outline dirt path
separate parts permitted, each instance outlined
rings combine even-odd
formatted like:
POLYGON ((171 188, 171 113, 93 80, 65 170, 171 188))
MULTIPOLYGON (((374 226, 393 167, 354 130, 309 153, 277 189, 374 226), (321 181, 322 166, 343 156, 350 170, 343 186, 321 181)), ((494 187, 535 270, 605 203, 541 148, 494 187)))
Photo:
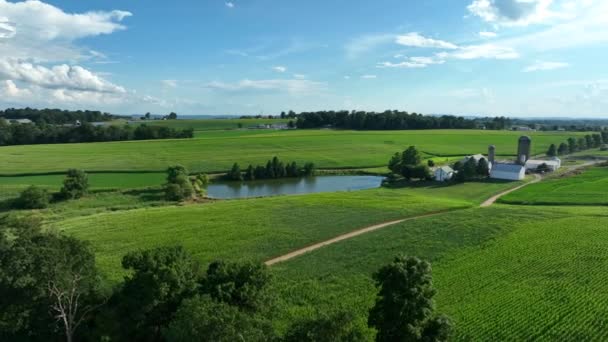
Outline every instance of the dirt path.
POLYGON ((445 210, 436 212, 419 215, 403 219, 396 220, 382 223, 356 230, 333 238, 319 243, 314 244, 309 246, 272 259, 265 262, 268 266, 285 261, 328 245, 332 244, 358 236, 364 234, 394 225, 404 222, 410 221, 422 218, 430 217, 442 214, 454 210, 445 210))
MULTIPOLYGON (((330 239, 296 250, 289 253, 269 260, 264 263, 269 266, 286 261, 323 247, 364 234, 378 230, 404 222, 411 221, 419 219, 438 215, 455 210, 444 210, 415 216, 403 219, 386 222, 370 226, 346 233, 330 239)), ((480 205, 482 207, 488 207, 492 205, 500 198, 531 184, 537 183, 543 180, 542 176, 535 174, 533 180, 514 188, 502 192, 489 198, 480 205)), ((571 167, 569 169, 566 173, 574 172, 579 169, 594 165, 602 161, 592 161, 584 164, 571 167)))

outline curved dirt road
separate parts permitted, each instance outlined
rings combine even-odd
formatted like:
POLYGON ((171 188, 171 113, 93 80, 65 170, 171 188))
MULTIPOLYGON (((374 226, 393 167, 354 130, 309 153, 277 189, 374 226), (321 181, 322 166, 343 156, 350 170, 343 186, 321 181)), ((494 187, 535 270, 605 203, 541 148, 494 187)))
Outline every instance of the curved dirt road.
POLYGON ((525 183, 519 186, 502 192, 498 194, 493 196, 481 204, 480 207, 488 207, 492 205, 500 198, 508 194, 518 190, 531 184, 537 183, 541 181, 543 179, 541 175, 535 174, 534 173, 535 179, 533 180, 525 183))

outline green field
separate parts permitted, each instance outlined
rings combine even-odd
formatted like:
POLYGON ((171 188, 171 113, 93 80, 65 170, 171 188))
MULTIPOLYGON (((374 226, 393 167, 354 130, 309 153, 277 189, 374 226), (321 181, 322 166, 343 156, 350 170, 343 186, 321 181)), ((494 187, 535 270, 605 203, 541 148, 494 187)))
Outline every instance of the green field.
POLYGON ((192 128, 195 132, 204 131, 216 130, 247 129, 264 124, 284 124, 288 123, 289 119, 240 119, 190 119, 168 120, 161 120, 141 121, 141 122, 149 125, 162 126, 177 129, 183 129, 192 128))
POLYGON ((549 205, 608 205, 608 167, 594 167, 583 171, 579 174, 573 176, 571 175, 549 179, 539 183, 533 184, 510 194, 502 198, 499 202, 510 204, 549 205))
POLYGON ((608 336, 605 326, 607 322, 608 302, 604 287, 608 277, 603 270, 608 264, 608 217, 601 208, 555 208, 509 207, 499 206, 494 208, 466 210, 404 223, 321 249, 273 268, 279 280, 278 289, 286 300, 281 315, 289 319, 299 315, 331 309, 335 302, 364 318, 373 303, 374 293, 371 274, 398 254, 413 255, 432 261, 435 284, 438 291, 437 302, 439 311, 447 314, 454 320, 456 328, 455 340, 470 341, 541 340, 605 340, 608 336))
MULTIPOLYGON (((320 130, 298 130, 294 131, 251 132, 245 131, 215 132, 210 131, 208 136, 193 139, 137 141, 97 143, 15 146, 0 147, 0 174, 13 174, 54 172, 63 171, 69 168, 80 168, 89 171, 162 171, 169 165, 180 163, 194 171, 214 172, 228 170, 235 161, 243 165, 264 163, 275 155, 284 160, 294 160, 302 163, 311 161, 321 168, 359 168, 385 166, 392 153, 403 150, 410 145, 416 145, 422 151, 433 155, 456 156, 486 152, 488 144, 495 144, 499 155, 515 155, 518 133, 507 131, 443 130, 415 131, 342 131, 320 130)), ((532 132, 534 153, 544 153, 550 144, 563 141, 574 133, 552 133, 532 132)))

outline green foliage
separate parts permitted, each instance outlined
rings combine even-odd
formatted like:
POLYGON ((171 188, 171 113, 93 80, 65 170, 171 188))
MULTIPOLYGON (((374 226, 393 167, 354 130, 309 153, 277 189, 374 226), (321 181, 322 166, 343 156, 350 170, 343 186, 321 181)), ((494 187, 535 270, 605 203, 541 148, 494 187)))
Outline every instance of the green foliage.
POLYGON ((361 342, 368 341, 368 333, 365 328, 357 323, 353 314, 348 312, 340 312, 330 315, 322 315, 320 318, 301 320, 291 326, 283 339, 286 342, 361 342))
POLYGON ((218 301, 238 308, 241 310, 253 313, 262 311, 266 308, 270 307, 272 303, 272 294, 268 291, 268 287, 271 277, 265 265, 251 262, 237 263, 229 263, 221 261, 211 263, 201 284, 202 292, 209 295, 214 299, 218 301))
POLYGON ((239 165, 237 164, 239 163, 234 163, 231 169, 227 174, 226 177, 230 180, 238 181, 242 181, 243 180, 243 176, 239 165))
POLYGON ((420 164, 422 159, 420 154, 416 148, 415 146, 410 146, 403 152, 402 157, 402 164, 405 165, 418 165, 420 164))
POLYGON ((126 277, 122 286, 111 301, 116 313, 116 318, 120 323, 120 330, 118 334, 122 340, 143 340, 150 341, 159 340, 161 329, 165 328, 173 318, 182 301, 193 296, 198 290, 199 266, 182 247, 160 247, 154 249, 129 253, 122 259, 122 266, 132 274, 126 277))
POLYGON ((165 193, 165 199, 171 201, 180 201, 191 198, 194 195, 195 191, 199 193, 202 191, 201 187, 197 182, 197 177, 194 181, 194 187, 190 179, 188 170, 183 166, 177 165, 167 168, 167 182, 164 187, 165 193))
POLYGON ((430 158, 427 162, 428 167, 433 168, 431 167, 435 167, 435 162, 431 159, 430 158))
POLYGON ((88 176, 83 170, 71 169, 67 172, 65 180, 63 182, 63 186, 60 191, 60 196, 65 199, 77 199, 82 197, 88 193, 89 184, 88 181, 88 176))
POLYGON ((543 163, 537 167, 537 172, 544 173, 550 172, 551 170, 547 164, 545 163, 543 163))
POLYGON ((49 203, 49 195, 47 190, 42 188, 38 187, 32 185, 21 192, 20 196, 16 201, 16 206, 21 209, 42 209, 47 207, 49 203))
POLYGON ((271 324, 265 320, 240 311, 238 308, 225 303, 216 301, 208 296, 196 296, 183 302, 169 326, 164 331, 164 335, 167 341, 174 342, 207 341, 223 342, 244 341, 267 341, 272 340, 273 332, 271 324))
POLYGON ((557 148, 555 144, 551 144, 546 154, 546 155, 550 157, 554 157, 557 156, 558 152, 557 153, 557 148))
POLYGON ((413 257, 396 257, 392 263, 382 268, 374 274, 374 279, 379 290, 375 305, 370 311, 369 318, 369 324, 378 330, 376 341, 446 341, 450 328, 449 320, 443 318, 437 319, 433 316, 434 308, 433 298, 436 292, 432 283, 431 269, 430 264, 413 257))
MULTIPOLYGON (((313 163, 307 163, 302 170, 298 167, 297 163, 293 162, 284 164, 276 155, 273 159, 267 161, 266 166, 259 165, 255 167, 253 165, 249 165, 245 172, 244 177, 241 173, 241 178, 250 181, 258 179, 275 179, 289 177, 309 176, 314 175, 314 170, 315 168, 313 163)), ((238 177, 237 171, 233 165, 233 169, 226 175, 226 179, 239 180, 238 177)), ((240 174, 240 169, 238 171, 240 174)))
POLYGON ((316 166, 315 164, 311 162, 308 162, 304 164, 303 175, 308 177, 311 176, 315 176, 316 166))
POLYGON ((488 177, 490 173, 489 163, 487 162, 485 158, 481 158, 478 163, 476 170, 476 174, 479 176, 484 177, 488 177))
POLYGON ((396 152, 391 158, 389 161, 388 165, 389 171, 390 169, 393 174, 401 174, 402 165, 401 167, 402 160, 402 156, 400 153, 396 152))
POLYGON ((568 144, 564 143, 561 143, 559 146, 558 150, 557 152, 559 156, 565 155, 569 153, 569 149, 568 144))

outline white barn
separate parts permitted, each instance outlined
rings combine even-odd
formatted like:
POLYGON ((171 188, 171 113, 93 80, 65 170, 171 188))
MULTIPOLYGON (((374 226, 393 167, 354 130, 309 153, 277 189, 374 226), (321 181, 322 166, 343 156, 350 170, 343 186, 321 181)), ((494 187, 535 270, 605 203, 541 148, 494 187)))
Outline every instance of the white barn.
POLYGON ((443 181, 447 181, 451 180, 454 174, 454 170, 451 167, 447 166, 443 166, 436 169, 435 168, 434 174, 435 180, 443 182, 443 181))
POLYGON ((526 169, 524 166, 517 164, 506 164, 496 163, 492 169, 490 174, 490 178, 495 179, 507 180, 511 180, 515 181, 524 179, 526 174, 526 169))
POLYGON ((546 164, 552 172, 554 172, 558 170, 561 166, 561 160, 558 158, 553 158, 550 160, 528 160, 525 165, 526 170, 532 171, 536 171, 541 164, 546 164))

